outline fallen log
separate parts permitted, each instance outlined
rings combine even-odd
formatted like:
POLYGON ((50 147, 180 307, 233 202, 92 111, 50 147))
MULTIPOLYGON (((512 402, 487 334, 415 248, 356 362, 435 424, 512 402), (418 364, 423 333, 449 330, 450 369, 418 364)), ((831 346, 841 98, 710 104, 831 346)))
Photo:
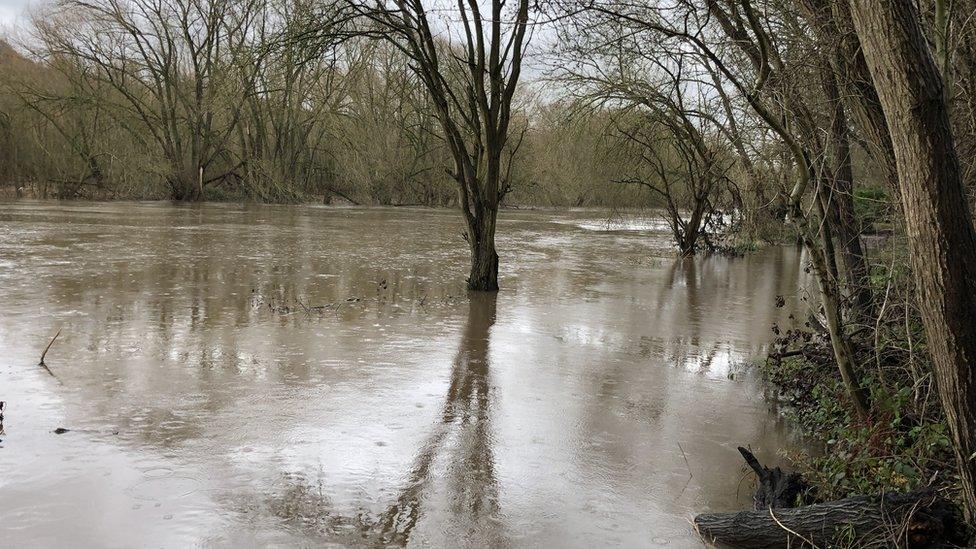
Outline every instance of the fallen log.
POLYGON ((746 449, 738 449, 760 480, 755 499, 756 510, 726 513, 702 514, 695 517, 694 526, 705 540, 743 548, 852 546, 857 547, 925 547, 964 546, 968 539, 968 531, 958 507, 932 490, 851 497, 834 501, 794 507, 805 496, 805 486, 799 475, 765 467, 746 449))
POLYGON ((957 508, 950 502, 934 493, 922 491, 903 494, 891 493, 878 496, 859 496, 823 503, 784 509, 773 509, 698 515, 694 520, 695 527, 706 540, 743 548, 852 546, 859 547, 940 547, 946 545, 966 546, 966 528, 957 508))

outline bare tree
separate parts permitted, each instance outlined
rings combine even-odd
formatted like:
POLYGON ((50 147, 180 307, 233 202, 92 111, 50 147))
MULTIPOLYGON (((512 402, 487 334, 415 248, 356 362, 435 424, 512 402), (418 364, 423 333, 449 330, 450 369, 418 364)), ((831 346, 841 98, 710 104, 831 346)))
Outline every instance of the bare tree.
POLYGON ((433 116, 430 97, 418 76, 405 64, 399 51, 388 43, 372 41, 359 44, 369 60, 351 79, 348 105, 344 106, 339 140, 345 146, 336 165, 340 176, 373 203, 402 205, 415 204, 432 206, 454 204, 457 194, 455 183, 443 171, 443 166, 451 160, 440 134, 437 118, 433 116))
POLYGON ((471 252, 471 266, 467 289, 479 291, 498 291, 498 259, 495 244, 496 222, 500 202, 509 191, 511 158, 507 155, 513 100, 521 74, 522 62, 525 55, 529 25, 529 0, 518 0, 514 8, 507 9, 505 0, 492 0, 484 8, 478 0, 458 1, 455 13, 458 19, 446 29, 436 29, 437 21, 433 21, 422 0, 379 0, 371 4, 355 4, 356 8, 379 27, 375 34, 391 41, 405 54, 429 93, 446 142, 453 158, 452 176, 459 184, 461 209, 467 226, 465 234, 471 252), (456 45, 450 39, 458 31, 462 42, 456 45))
POLYGON ((520 203, 573 207, 631 205, 646 199, 646 193, 640 189, 612 185, 613 181, 627 176, 631 160, 620 153, 620 142, 611 135, 613 113, 608 109, 594 109, 578 100, 556 100, 537 98, 531 104, 527 116, 530 121, 521 154, 516 158, 517 165, 512 170, 515 180, 510 200, 520 203))
MULTIPOLYGON (((816 118, 803 96, 803 89, 790 74, 790 68, 777 44, 759 12, 748 2, 734 2, 730 0, 708 0, 703 7, 683 2, 677 7, 650 6, 625 0, 586 0, 581 7, 605 20, 603 24, 615 26, 620 33, 644 34, 666 40, 672 51, 681 52, 691 48, 708 62, 748 104, 756 117, 781 140, 790 154, 795 177, 784 199, 788 207, 790 221, 800 234, 817 276, 824 318, 839 371, 858 415, 867 419, 870 406, 867 392, 861 383, 852 346, 846 331, 839 272, 835 261, 835 240, 827 208, 837 207, 841 202, 830 200, 831 177, 818 160, 824 157, 825 147, 817 129, 816 118), (814 197, 810 208, 804 202, 812 189, 814 197)), ((795 24, 788 12, 779 25, 795 24)))
POLYGON ((703 67, 687 52, 672 49, 664 42, 622 33, 611 25, 577 25, 572 21, 561 28, 560 36, 565 44, 556 59, 556 81, 569 87, 581 100, 613 112, 615 125, 634 161, 629 175, 617 181, 638 185, 648 190, 653 198, 664 206, 664 216, 670 226, 680 253, 688 257, 696 252, 710 222, 721 217, 716 204, 732 163, 724 153, 732 148, 724 139, 726 133, 719 115, 721 108, 703 67))
POLYGON ((344 47, 343 31, 347 22, 338 5, 331 3, 312 3, 306 0, 263 1, 255 8, 259 13, 252 27, 249 47, 241 50, 233 65, 245 87, 245 108, 236 129, 239 144, 232 154, 236 167, 234 173, 247 188, 247 194, 271 201, 297 200, 313 194, 342 194, 330 176, 335 176, 331 161, 341 137, 337 120, 356 80, 355 76, 365 64, 368 53, 354 47, 344 47))
POLYGON ((109 117, 104 111, 103 105, 104 93, 100 86, 86 78, 84 69, 71 58, 52 58, 40 74, 25 70, 18 74, 9 74, 4 83, 7 92, 23 107, 39 117, 38 124, 50 127, 66 146, 67 152, 49 147, 46 152, 55 154, 62 153, 60 162, 45 162, 50 168, 58 172, 56 184, 58 198, 80 198, 86 190, 105 189, 105 163, 106 152, 100 145, 101 138, 108 133, 105 122, 109 117))
POLYGON ((49 20, 35 22, 45 55, 69 56, 88 68, 87 77, 110 87, 114 93, 106 111, 129 128, 133 137, 160 149, 168 164, 163 174, 168 182, 174 199, 201 200, 205 184, 223 179, 232 170, 221 166, 226 144, 242 113, 241 83, 231 65, 247 46, 247 32, 256 14, 256 1, 238 3, 225 0, 198 1, 190 0, 63 0, 49 20))
POLYGON ((674 118, 654 118, 638 121, 629 127, 618 122, 618 129, 633 150, 632 157, 639 159, 629 177, 617 181, 638 185, 648 190, 664 207, 664 217, 671 230, 680 254, 685 257, 696 254, 703 239, 708 243, 708 230, 713 223, 720 219, 721 213, 715 206, 722 182, 727 181, 726 173, 731 164, 688 118, 678 116, 674 118))

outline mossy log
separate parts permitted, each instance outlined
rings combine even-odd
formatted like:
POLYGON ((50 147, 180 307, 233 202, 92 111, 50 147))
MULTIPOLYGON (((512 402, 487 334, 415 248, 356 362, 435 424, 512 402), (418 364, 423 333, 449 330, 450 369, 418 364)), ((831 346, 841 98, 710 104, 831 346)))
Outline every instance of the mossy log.
POLYGON ((927 490, 905 493, 857 496, 834 501, 793 507, 804 502, 805 485, 798 475, 762 466, 748 450, 740 448, 741 454, 760 480, 755 499, 755 510, 727 513, 701 514, 694 518, 695 527, 705 540, 745 548, 854 546, 859 547, 927 547, 966 546, 968 532, 957 506, 935 492, 927 490))

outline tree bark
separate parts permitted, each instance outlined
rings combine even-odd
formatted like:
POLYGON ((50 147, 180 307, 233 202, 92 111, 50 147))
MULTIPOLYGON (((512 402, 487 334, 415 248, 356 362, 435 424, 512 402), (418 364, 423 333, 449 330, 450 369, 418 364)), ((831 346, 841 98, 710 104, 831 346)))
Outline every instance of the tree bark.
POLYGON ((695 527, 706 540, 747 548, 804 547, 812 543, 822 547, 838 546, 875 547, 925 547, 964 542, 965 526, 956 516, 957 512, 949 502, 929 492, 916 492, 905 494, 885 494, 881 496, 858 496, 825 503, 787 509, 773 509, 698 515, 694 520, 695 527))
POLYGON ((906 494, 890 493, 877 496, 861 496, 812 505, 803 505, 809 502, 808 486, 798 473, 785 473, 778 467, 771 469, 761 464, 749 450, 739 446, 739 452, 760 481, 754 498, 755 511, 698 515, 694 520, 695 528, 707 539, 739 547, 781 547, 808 546, 812 543, 822 546, 891 547, 942 546, 948 544, 963 546, 969 539, 968 526, 962 521, 958 508, 951 502, 931 491, 922 490, 906 494))
POLYGON ((861 420, 867 420, 870 414, 870 401, 868 391, 861 385, 859 372, 856 367, 854 352, 844 331, 844 321, 835 277, 831 276, 831 268, 828 257, 829 226, 823 226, 820 233, 824 246, 818 246, 809 234, 804 234, 803 241, 811 259, 817 279, 826 325, 835 359, 843 382, 851 399, 856 413, 861 420))
POLYGON ((870 153, 885 172, 887 186, 893 191, 897 190, 897 178, 893 148, 883 109, 868 68, 858 36, 853 27, 851 11, 847 0, 797 0, 804 9, 808 21, 816 32, 818 41, 828 54, 828 59, 836 78, 846 110, 860 130, 860 135, 870 143, 870 153))
POLYGON ((497 209, 482 217, 475 219, 473 223, 469 223, 468 238, 471 251, 471 268, 467 283, 467 290, 495 292, 499 290, 498 281, 499 258, 495 248, 494 240, 497 209))
POLYGON ((961 177, 959 161, 950 124, 943 82, 920 26, 919 16, 911 0, 850 0, 855 27, 882 104, 893 143, 910 253, 928 346, 941 401, 952 435, 968 517, 973 517, 976 506, 976 462, 971 458, 976 450, 976 278, 976 237, 961 177))
POLYGON ((853 194, 853 174, 847 116, 833 72, 829 67, 824 67, 821 72, 822 83, 827 100, 832 108, 830 145, 832 160, 832 177, 827 181, 829 188, 827 193, 822 193, 827 220, 831 225, 835 234, 847 284, 848 294, 853 304, 854 319, 863 321, 873 318, 873 298, 869 284, 868 269, 860 239, 860 229, 857 225, 854 213, 853 194))

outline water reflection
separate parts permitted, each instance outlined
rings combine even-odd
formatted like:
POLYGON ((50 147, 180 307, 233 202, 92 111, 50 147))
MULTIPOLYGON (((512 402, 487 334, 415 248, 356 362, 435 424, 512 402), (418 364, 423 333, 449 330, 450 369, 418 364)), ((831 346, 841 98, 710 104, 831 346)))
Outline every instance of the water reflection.
POLYGON ((500 224, 504 291, 496 296, 463 294, 465 250, 454 211, 108 204, 22 203, 0 206, 0 399, 8 403, 0 465, 0 546, 64 546, 81 537, 95 546, 303 546, 324 544, 438 546, 644 546, 656 539, 676 547, 696 545, 686 519, 695 511, 740 508, 736 444, 751 445, 766 462, 790 442, 749 377, 729 376, 735 364, 761 354, 770 339, 769 327, 791 311, 772 306, 775 295, 794 295, 804 275, 795 249, 771 249, 743 259, 703 258, 675 261, 664 233, 590 230, 599 213, 505 212, 500 224), (36 368, 39 353, 61 326, 64 330, 47 359, 58 380, 36 368), (73 429, 60 437, 50 432, 61 425, 73 429))
POLYGON ((351 529, 359 533, 360 540, 382 545, 407 545, 429 499, 435 498, 430 492, 441 488, 447 493, 436 494, 437 501, 448 501, 452 521, 466 529, 490 533, 487 537, 481 537, 478 542, 497 547, 505 544, 503 531, 496 528, 499 509, 491 419, 492 391, 489 350, 490 332, 496 318, 496 294, 469 293, 468 312, 451 369, 449 385, 435 422, 416 453, 395 498, 383 511, 373 514, 363 510, 354 516, 342 516, 328 496, 329 488, 322 480, 312 481, 301 475, 287 475, 288 488, 270 498, 268 505, 274 514, 291 524, 331 539, 349 539, 351 529))
POLYGON ((492 448, 489 343, 490 330, 495 321, 496 295, 471 293, 469 299, 468 316, 451 372, 450 383, 440 416, 440 421, 415 458, 408 482, 394 505, 384 513, 380 521, 385 542, 406 544, 421 512, 424 491, 430 484, 431 471, 435 460, 440 457, 446 461, 444 483, 450 493, 447 497, 456 521, 474 527, 481 525, 498 514, 498 492, 492 448))

